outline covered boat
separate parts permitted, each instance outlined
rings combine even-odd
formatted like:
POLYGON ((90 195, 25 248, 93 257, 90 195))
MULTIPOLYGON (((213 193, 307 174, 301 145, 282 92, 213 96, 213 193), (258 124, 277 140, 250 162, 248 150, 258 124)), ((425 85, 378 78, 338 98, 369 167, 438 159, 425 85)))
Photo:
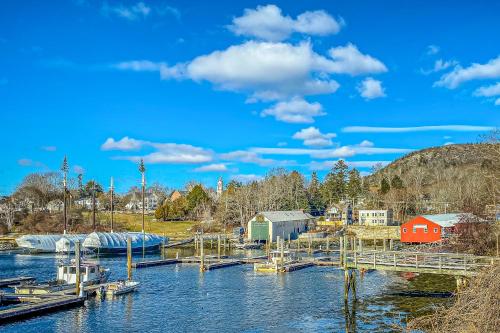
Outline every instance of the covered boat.
POLYGON ((60 234, 52 234, 50 235, 25 235, 20 237, 16 239, 16 243, 17 243, 19 247, 32 253, 52 253, 56 251, 56 242, 64 235, 60 234))
POLYGON ((75 242, 78 241, 83 242, 87 236, 88 235, 82 234, 75 234, 71 235, 67 234, 61 237, 56 243, 56 252, 61 253, 74 253, 75 249, 75 242))
POLYGON ((144 246, 144 250, 148 252, 159 251, 162 243, 167 245, 168 238, 152 234, 136 232, 122 232, 118 233, 94 232, 87 236, 83 243, 83 247, 98 253, 127 253, 127 238, 131 238, 132 252, 142 252, 144 246))

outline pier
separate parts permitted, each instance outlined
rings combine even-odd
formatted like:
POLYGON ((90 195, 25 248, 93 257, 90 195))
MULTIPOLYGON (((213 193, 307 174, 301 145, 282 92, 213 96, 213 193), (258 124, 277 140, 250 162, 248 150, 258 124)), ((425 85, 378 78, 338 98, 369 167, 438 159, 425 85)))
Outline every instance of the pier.
POLYGON ((23 276, 22 276, 20 277, 8 278, 0 280, 0 288, 3 288, 9 286, 13 286, 26 283, 31 283, 35 281, 37 279, 33 277, 23 276))

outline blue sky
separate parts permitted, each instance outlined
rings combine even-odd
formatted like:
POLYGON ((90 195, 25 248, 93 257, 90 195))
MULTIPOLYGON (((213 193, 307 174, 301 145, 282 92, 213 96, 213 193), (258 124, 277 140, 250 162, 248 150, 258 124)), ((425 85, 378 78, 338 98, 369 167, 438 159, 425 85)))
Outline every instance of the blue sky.
POLYGON ((271 168, 281 166, 309 174, 316 169, 322 176, 339 157, 366 173, 375 162, 386 163, 412 150, 452 143, 476 142, 479 135, 500 124, 500 50, 498 45, 500 4, 496 1, 445 1, 431 4, 425 1, 335 1, 257 2, 253 1, 4 1, 0 6, 0 100, 2 154, 0 158, 0 194, 9 194, 27 173, 57 170, 64 155, 68 156, 73 176, 83 171, 85 179, 95 179, 106 184, 112 175, 119 191, 123 191, 141 181, 136 167, 138 159, 145 158, 148 183, 159 182, 171 187, 180 187, 192 178, 214 187, 217 178, 248 180, 262 176, 271 168))

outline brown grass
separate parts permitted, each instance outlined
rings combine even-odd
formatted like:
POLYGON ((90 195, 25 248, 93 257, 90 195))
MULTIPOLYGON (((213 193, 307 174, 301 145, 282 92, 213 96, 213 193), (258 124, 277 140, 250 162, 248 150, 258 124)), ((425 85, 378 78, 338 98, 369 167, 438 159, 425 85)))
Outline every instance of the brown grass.
POLYGON ((433 333, 439 333, 452 332, 467 333, 500 332, 500 264, 497 262, 494 267, 489 268, 476 277, 471 279, 469 286, 462 291, 457 293, 455 302, 451 307, 447 308, 442 307, 437 310, 433 314, 417 318, 409 322, 408 327, 408 331, 417 330, 433 333))

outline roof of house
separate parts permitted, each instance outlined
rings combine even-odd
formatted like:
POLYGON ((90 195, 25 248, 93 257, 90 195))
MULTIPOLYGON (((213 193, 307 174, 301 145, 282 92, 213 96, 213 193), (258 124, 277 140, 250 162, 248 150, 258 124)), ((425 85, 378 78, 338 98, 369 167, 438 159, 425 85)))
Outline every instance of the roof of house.
POLYGON ((265 215, 263 216, 272 222, 293 221, 312 219, 314 218, 309 214, 302 211, 296 210, 298 211, 267 211, 259 212, 260 215, 265 215))
POLYGON ((449 213, 447 214, 440 214, 426 215, 422 215, 422 217, 441 226, 446 228, 448 227, 452 227, 461 222, 479 222, 482 220, 470 213, 449 213))

